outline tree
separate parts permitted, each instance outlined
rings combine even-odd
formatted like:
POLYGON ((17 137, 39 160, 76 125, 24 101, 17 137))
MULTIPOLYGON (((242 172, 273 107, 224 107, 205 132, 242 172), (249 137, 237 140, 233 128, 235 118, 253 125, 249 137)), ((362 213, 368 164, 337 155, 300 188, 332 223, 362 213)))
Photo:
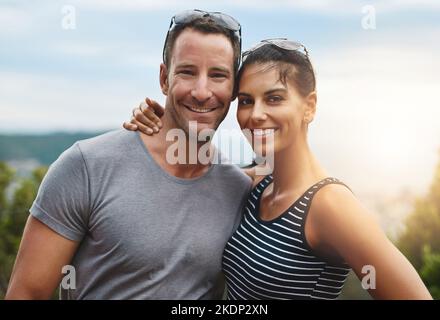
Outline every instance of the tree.
POLYGON ((424 281, 427 285, 430 292, 435 299, 440 299, 440 254, 436 253, 432 253, 429 246, 425 246, 423 252, 423 262, 424 262, 420 271, 421 276, 424 281))
POLYGON ((425 197, 417 200, 414 210, 408 217, 406 221, 405 230, 398 240, 397 244, 400 249, 412 263, 421 276, 434 298, 440 299, 440 161, 435 171, 434 178, 429 191, 425 197))
POLYGON ((6 165, 5 163, 1 162, 0 163, 0 218, 5 211, 7 204, 6 190, 7 188, 10 184, 13 178, 14 174, 13 170, 6 165))
POLYGON ((0 162, 0 298, 4 297, 13 265, 20 243, 24 227, 29 214, 29 210, 36 196, 40 184, 47 170, 45 167, 40 167, 34 170, 30 177, 19 179, 15 177, 11 168, 4 163, 0 162), (10 188, 13 188, 14 184, 18 184, 17 185, 11 196, 8 200, 7 194, 10 188))

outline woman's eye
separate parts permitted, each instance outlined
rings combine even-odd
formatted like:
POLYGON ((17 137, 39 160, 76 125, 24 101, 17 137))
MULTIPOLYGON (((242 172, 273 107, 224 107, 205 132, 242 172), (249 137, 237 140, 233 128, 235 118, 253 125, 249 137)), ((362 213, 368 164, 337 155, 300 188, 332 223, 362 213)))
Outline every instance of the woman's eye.
POLYGON ((242 106, 249 105, 252 103, 251 99, 239 99, 238 104, 238 105, 242 106))
POLYGON ((273 103, 277 103, 282 101, 283 99, 283 97, 279 96, 269 96, 267 100, 269 101, 267 102, 273 103))

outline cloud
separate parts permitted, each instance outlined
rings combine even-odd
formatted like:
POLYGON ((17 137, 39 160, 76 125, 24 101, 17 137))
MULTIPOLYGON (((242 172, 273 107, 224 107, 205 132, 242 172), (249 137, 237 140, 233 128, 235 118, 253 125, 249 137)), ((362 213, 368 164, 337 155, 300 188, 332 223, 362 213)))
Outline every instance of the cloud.
POLYGON ((152 69, 158 69, 161 59, 161 53, 158 49, 149 50, 147 46, 130 43, 126 44, 123 51, 120 50, 121 44, 111 43, 93 44, 85 42, 60 42, 50 46, 50 52, 53 54, 59 54, 63 56, 72 56, 86 61, 92 59, 99 61, 101 63, 105 63, 114 67, 117 65, 121 67, 147 68, 152 69))
POLYGON ((231 0, 210 3, 202 0, 183 1, 173 0, 163 1, 147 0, 143 1, 139 0, 126 1, 122 0, 78 0, 71 3, 86 8, 92 8, 98 10, 125 10, 132 11, 171 10, 175 12, 182 10, 193 8, 199 8, 209 10, 221 10, 221 8, 235 9, 249 9, 280 10, 285 9, 306 12, 310 12, 326 14, 360 14, 363 7, 367 5, 376 7, 377 11, 382 13, 403 10, 419 9, 426 10, 440 10, 440 3, 435 0, 385 0, 357 1, 335 0, 277 0, 273 1, 259 0, 243 0, 239 1, 231 0))
POLYGON ((193 4, 202 4, 204 1, 191 1, 183 3, 182 1, 174 0, 160 1, 148 0, 144 1, 140 0, 125 1, 119 0, 78 0, 71 3, 85 8, 90 8, 98 10, 112 10, 142 11, 161 10, 166 9, 191 8, 193 4))
POLYGON ((61 76, 11 72, 0 72, 0 83, 5 84, 0 87, 0 126, 3 131, 23 132, 58 130, 97 130, 121 127, 123 120, 129 118, 131 108, 137 105, 144 97, 146 89, 153 98, 161 97, 157 83, 145 86, 141 83, 129 83, 116 79, 103 80, 98 82, 85 78, 80 81, 61 76))
POLYGON ((435 58, 440 52, 429 47, 421 48, 404 45, 383 44, 382 46, 346 47, 336 51, 328 52, 322 56, 315 58, 315 64, 318 71, 318 109, 316 118, 310 129, 311 141, 330 168, 364 190, 377 188, 377 181, 372 181, 371 176, 380 179, 382 188, 392 190, 395 185, 406 185, 412 190, 420 191, 429 184, 434 166, 438 159, 436 151, 440 146, 440 128, 437 123, 440 118, 440 105, 438 101, 440 64, 435 58))
POLYGON ((33 19, 31 13, 21 9, 3 6, 0 5, 0 36, 7 37, 23 33, 30 29, 33 19))
POLYGON ((52 46, 51 51, 65 55, 72 55, 76 56, 89 58, 98 56, 103 54, 103 52, 113 49, 111 46, 98 45, 94 44, 75 43, 61 42, 62 43, 57 43, 52 46))

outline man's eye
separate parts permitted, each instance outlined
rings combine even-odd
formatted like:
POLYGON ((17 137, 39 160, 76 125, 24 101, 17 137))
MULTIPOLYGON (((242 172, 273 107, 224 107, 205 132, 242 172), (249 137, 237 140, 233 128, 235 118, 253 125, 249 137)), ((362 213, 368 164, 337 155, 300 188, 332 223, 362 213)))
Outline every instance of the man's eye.
POLYGON ((179 73, 177 74, 192 75, 195 73, 191 70, 181 70, 177 72, 179 73))
POLYGON ((215 73, 211 75, 211 77, 216 78, 226 78, 226 75, 222 73, 215 73))

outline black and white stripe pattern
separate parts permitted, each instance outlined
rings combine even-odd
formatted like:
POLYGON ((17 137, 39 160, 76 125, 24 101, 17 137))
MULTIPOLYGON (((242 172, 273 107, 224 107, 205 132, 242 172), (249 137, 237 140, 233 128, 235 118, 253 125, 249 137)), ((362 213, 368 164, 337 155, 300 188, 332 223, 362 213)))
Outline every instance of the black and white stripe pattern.
POLYGON ((337 265, 331 264, 315 256, 306 241, 304 235, 304 227, 307 214, 314 195, 319 189, 325 185, 333 183, 344 184, 333 178, 326 178, 310 188, 285 212, 275 219, 268 221, 259 220, 259 207, 261 195, 266 187, 271 183, 273 178, 270 174, 262 180, 252 191, 245 206, 241 223, 226 245, 223 257, 223 270, 226 276, 229 299, 336 299, 341 292, 342 288, 350 269, 347 264, 337 265))

